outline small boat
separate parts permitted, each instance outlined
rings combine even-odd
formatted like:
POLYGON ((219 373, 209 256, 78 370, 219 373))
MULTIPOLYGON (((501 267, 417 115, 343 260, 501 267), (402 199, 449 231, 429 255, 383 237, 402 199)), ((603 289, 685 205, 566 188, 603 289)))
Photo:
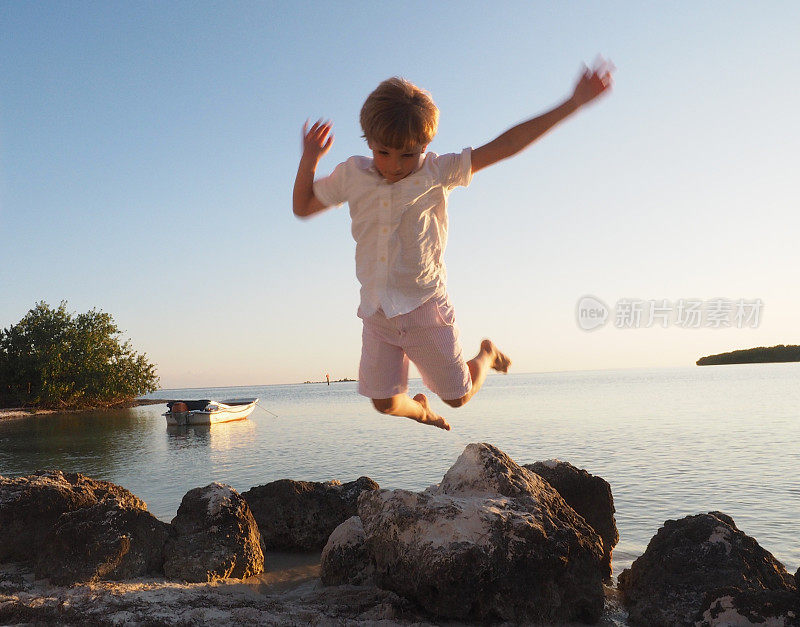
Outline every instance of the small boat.
POLYGON ((168 409, 164 414, 168 426, 193 425, 208 425, 239 420, 247 418, 254 409, 259 398, 244 398, 242 399, 232 399, 223 401, 201 400, 191 400, 171 401, 167 403, 168 409))

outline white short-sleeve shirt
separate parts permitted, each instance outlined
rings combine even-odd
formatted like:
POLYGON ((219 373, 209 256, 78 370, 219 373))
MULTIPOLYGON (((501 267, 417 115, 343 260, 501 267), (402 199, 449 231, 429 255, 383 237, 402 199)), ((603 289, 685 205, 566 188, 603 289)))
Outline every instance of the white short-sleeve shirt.
POLYGON ((459 154, 443 154, 427 152, 420 168, 400 181, 389 183, 375 169, 371 158, 355 156, 338 165, 330 175, 314 182, 314 195, 326 206, 348 203, 352 222, 352 234, 356 242, 356 275, 361 284, 360 316, 368 317, 381 308, 388 318, 412 311, 433 297, 446 294, 446 269, 443 258, 447 242, 447 198, 454 187, 468 185, 471 179, 471 148, 466 148, 459 154))

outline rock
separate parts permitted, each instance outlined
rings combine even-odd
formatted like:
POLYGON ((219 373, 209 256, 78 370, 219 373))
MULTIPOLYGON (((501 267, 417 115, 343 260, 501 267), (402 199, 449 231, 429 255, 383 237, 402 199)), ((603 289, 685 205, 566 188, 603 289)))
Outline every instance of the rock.
POLYGON ((35 572, 38 577, 49 578, 53 584, 65 585, 102 579, 121 580, 162 573, 164 545, 168 536, 169 525, 160 521, 144 509, 124 504, 111 497, 93 506, 62 514, 54 527, 46 537, 38 553, 35 572))
POLYGON ((172 530, 164 550, 164 572, 167 578, 194 582, 206 582, 227 578, 243 578, 262 573, 264 569, 264 546, 255 520, 246 502, 239 493, 229 486, 215 482, 205 487, 192 489, 184 496, 176 516, 171 522, 172 530))
POLYGON ((542 477, 555 488, 562 497, 600 536, 603 541, 606 571, 605 576, 606 580, 610 580, 612 573, 612 551, 620 539, 614 516, 615 510, 610 484, 600 477, 592 475, 585 470, 577 468, 569 463, 555 460, 546 462, 539 462, 523 466, 542 477))
POLYGON ((45 536, 51 531, 62 514, 93 506, 109 498, 114 498, 124 507, 146 511, 146 504, 126 489, 112 483, 92 479, 81 474, 64 473, 57 470, 39 471, 29 476, 11 479, 0 476, 0 528, 5 539, 13 537, 13 541, 0 542, 0 561, 35 561, 38 550, 43 546, 45 536))
POLYGON ((321 580, 324 585, 329 586, 348 584, 353 585, 364 585, 371 582, 374 574, 374 566, 366 546, 363 526, 358 516, 353 516, 338 526, 330 536, 321 556, 321 580))
POLYGON ((439 618, 545 622, 597 621, 603 612, 603 548, 600 536, 585 523, 551 486, 538 475, 519 466, 500 450, 488 444, 469 444, 439 485, 420 493, 382 490, 366 492, 360 497, 358 512, 364 528, 366 545, 375 565, 376 584, 411 600, 439 618))
POLYGON ((722 588, 710 594, 698 621, 694 623, 697 627, 728 627, 734 625, 770 625, 786 627, 800 625, 800 596, 787 590, 771 590, 743 591, 737 588, 722 588))
POLYGON ((668 520, 651 540, 644 554, 619 576, 619 586, 632 624, 653 626, 664 625, 693 625, 710 601, 722 597, 715 592, 724 588, 733 588, 744 593, 765 590, 780 591, 795 590, 792 579, 783 566, 751 537, 738 530, 732 518, 720 512, 711 512, 674 520, 668 520))
POLYGON ((298 481, 286 479, 255 487, 242 494, 249 505, 258 524, 267 550, 319 550, 324 547, 330 535, 337 526, 356 514, 358 497, 364 491, 376 490, 380 486, 368 477, 361 477, 355 481, 343 484, 337 481, 330 481, 326 483, 298 481))

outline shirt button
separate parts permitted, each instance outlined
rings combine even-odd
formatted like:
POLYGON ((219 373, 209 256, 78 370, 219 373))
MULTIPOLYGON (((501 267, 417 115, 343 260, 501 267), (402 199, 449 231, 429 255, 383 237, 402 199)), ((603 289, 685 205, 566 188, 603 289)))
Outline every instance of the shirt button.
POLYGON ((382 231, 383 234, 385 234, 389 231, 388 230, 387 228, 383 228, 382 231))
POLYGON ((383 203, 382 203, 384 207, 387 207, 388 206, 388 202, 387 201, 383 201, 383 203))
POLYGON ((386 262, 386 257, 384 256, 383 255, 380 259, 381 262, 386 262))

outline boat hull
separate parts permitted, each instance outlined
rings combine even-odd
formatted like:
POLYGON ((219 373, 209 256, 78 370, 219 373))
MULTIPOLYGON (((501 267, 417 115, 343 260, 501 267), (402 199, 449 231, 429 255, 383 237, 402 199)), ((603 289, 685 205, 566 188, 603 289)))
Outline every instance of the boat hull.
POLYGON ((217 408, 210 410, 197 410, 182 412, 167 411, 164 415, 167 426, 200 425, 210 425, 241 420, 246 419, 253 411, 258 399, 243 403, 232 401, 217 403, 217 408))

